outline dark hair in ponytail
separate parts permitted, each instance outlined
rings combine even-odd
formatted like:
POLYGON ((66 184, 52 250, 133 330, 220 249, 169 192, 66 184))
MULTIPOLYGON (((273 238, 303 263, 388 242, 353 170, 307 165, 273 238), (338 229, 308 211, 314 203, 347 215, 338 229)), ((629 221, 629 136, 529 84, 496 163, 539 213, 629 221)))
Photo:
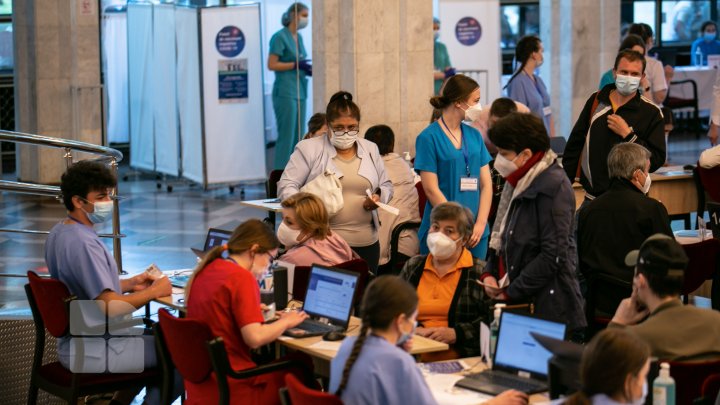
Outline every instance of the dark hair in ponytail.
POLYGON ((409 317, 416 311, 418 304, 418 299, 416 291, 409 283, 397 276, 385 275, 377 278, 368 285, 363 298, 361 308, 361 316, 362 322, 361 329, 343 369, 342 378, 336 395, 341 396, 347 385, 352 368, 360 353, 367 336, 369 329, 380 330, 387 330, 399 315, 403 314, 409 317))
POLYGON ((604 394, 611 397, 621 394, 625 399, 630 399, 625 386, 626 380, 629 375, 638 376, 650 356, 650 348, 646 343, 631 333, 621 329, 605 329, 594 337, 583 352, 580 368, 580 373, 583 389, 569 397, 564 405, 581 405, 590 404, 590 398, 597 394, 604 394))
POLYGON ((479 86, 477 82, 471 78, 462 74, 457 74, 446 80, 446 81, 441 89, 441 94, 437 96, 433 96, 430 100, 430 104, 437 110, 443 110, 449 106, 456 102, 465 102, 475 90, 479 88, 479 86))
POLYGON ((331 97, 326 109, 326 116, 328 125, 335 120, 343 116, 349 116, 354 118, 358 121, 360 121, 360 109, 353 101, 353 97, 351 93, 344 91, 338 91, 331 97))
POLYGON ((522 37, 517 43, 515 51, 515 60, 520 61, 521 65, 514 73, 503 88, 507 88, 510 83, 518 74, 522 72, 533 53, 539 51, 540 49, 541 40, 537 36, 531 35, 522 37))
POLYGON ((253 245, 258 245, 257 253, 264 253, 279 247, 280 243, 273 229, 270 228, 267 223, 257 219, 250 219, 240 224, 234 231, 226 245, 217 246, 210 250, 197 265, 186 286, 185 291, 185 299, 189 299, 191 287, 194 280, 201 271, 209 264, 222 256, 223 252, 227 249, 230 254, 239 254, 251 249, 253 245))

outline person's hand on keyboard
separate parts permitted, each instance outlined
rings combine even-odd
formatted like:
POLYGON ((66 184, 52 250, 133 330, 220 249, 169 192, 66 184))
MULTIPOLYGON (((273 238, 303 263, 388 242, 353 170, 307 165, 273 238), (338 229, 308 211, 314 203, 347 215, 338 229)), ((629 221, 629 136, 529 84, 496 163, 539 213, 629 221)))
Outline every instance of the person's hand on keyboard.
POLYGON ((507 390, 488 401, 483 403, 483 405, 524 405, 528 403, 528 398, 527 394, 519 391, 513 390, 507 390))
POLYGON ((286 326, 286 329, 294 328, 303 322, 309 316, 303 311, 297 311, 293 310, 288 312, 280 312, 280 320, 276 322, 284 322, 286 326))

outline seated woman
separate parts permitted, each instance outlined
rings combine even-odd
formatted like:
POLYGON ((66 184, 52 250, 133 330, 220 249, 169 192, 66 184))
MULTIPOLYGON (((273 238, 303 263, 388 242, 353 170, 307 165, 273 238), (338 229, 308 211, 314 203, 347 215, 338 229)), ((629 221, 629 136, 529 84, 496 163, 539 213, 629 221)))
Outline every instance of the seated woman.
MULTIPOLYGON (((495 123, 489 131, 489 137, 498 149, 494 168, 507 180, 501 196, 489 246, 493 251, 481 277, 486 293, 492 298, 519 303, 533 303, 537 315, 567 323, 571 332, 578 333, 586 326, 582 300, 576 275, 577 254, 575 244, 571 241, 575 211, 575 199, 572 187, 564 171, 557 162, 556 155, 550 148, 549 139, 542 121, 532 114, 512 113, 495 123), (498 280, 504 281, 499 287, 498 280)), ((579 334, 572 337, 578 340, 582 338, 579 334)))
MULTIPOLYGON (((335 393, 347 404, 369 405, 380 404, 390 405, 411 404, 437 404, 412 356, 406 352, 412 347, 412 337, 417 323, 418 307, 418 297, 413 287, 403 280, 395 276, 386 275, 378 277, 367 286, 362 302, 362 324, 358 336, 348 337, 342 344, 336 356, 331 363, 330 392, 335 393)), ((527 395, 516 391, 507 391, 485 404, 527 404, 527 395)))
POLYGON ((636 336, 626 331, 611 328, 602 331, 592 339, 583 352, 580 368, 580 376, 583 389, 561 402, 567 405, 591 405, 644 404, 647 393, 647 376, 650 365, 650 347, 636 336))
MULTIPOLYGON (((389 201, 389 205, 401 210, 397 216, 383 210, 378 211, 380 223, 379 235, 380 249, 380 266, 388 263, 390 256, 390 241, 393 229, 399 224, 409 221, 420 222, 418 193, 415 187, 415 174, 402 157, 394 151, 395 138, 392 129, 385 125, 377 125, 368 129, 365 135, 365 139, 378 145, 379 152, 384 163, 386 172, 392 183, 394 191, 392 199, 389 201)), ((405 230, 400 234, 398 246, 399 254, 405 256, 400 260, 403 262, 419 253, 419 241, 417 235, 417 230, 405 230)), ((397 273, 395 269, 389 269, 387 271, 397 273)))
MULTIPOLYGON (((280 245, 272 229, 260 220, 252 219, 238 225, 227 244, 213 248, 198 265, 186 287, 187 317, 204 320, 210 327, 214 335, 223 337, 231 366, 235 371, 256 367, 249 351, 275 341, 286 329, 295 327, 308 317, 304 312, 283 312, 279 320, 265 325, 261 308, 258 281, 264 277, 280 245), (221 257, 226 249, 229 253, 227 260, 221 257)), ((270 404, 279 403, 278 389, 285 386, 284 377, 289 371, 283 370, 240 380, 232 379, 228 381, 233 404, 247 403, 270 404)), ((187 396, 186 405, 218 403, 218 389, 215 381, 208 379, 205 383, 195 384, 185 381, 187 396)))
POLYGON ((282 201, 282 208, 283 220, 279 226, 277 237, 287 250, 279 259, 300 266, 309 266, 315 263, 331 266, 351 260, 358 257, 343 238, 330 230, 328 214, 321 199, 313 194, 300 192, 282 201))
POLYGON ((473 232, 474 220, 472 213, 466 208, 454 202, 445 202, 434 207, 431 213, 428 240, 430 254, 415 256, 406 263, 400 275, 417 289, 419 299, 418 326, 416 334, 451 345, 447 352, 426 354, 422 356, 423 361, 432 361, 480 355, 479 339, 480 325, 485 313, 482 289, 475 281, 480 277, 483 262, 478 259, 474 259, 471 253, 465 246, 473 232))

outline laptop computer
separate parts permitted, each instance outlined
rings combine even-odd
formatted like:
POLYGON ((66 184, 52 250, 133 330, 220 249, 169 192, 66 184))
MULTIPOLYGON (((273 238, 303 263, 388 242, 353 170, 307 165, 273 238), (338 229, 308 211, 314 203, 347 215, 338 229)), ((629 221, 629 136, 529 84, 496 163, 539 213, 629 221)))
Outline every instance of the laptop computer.
POLYGON ((331 331, 343 331, 347 329, 356 293, 358 281, 360 274, 349 270, 328 267, 314 264, 311 268, 303 309, 310 317, 294 328, 286 330, 284 334, 288 336, 301 338, 322 335, 331 331))
POLYGON ((706 205, 710 217, 709 226, 712 232, 713 238, 720 238, 720 203, 712 202, 707 202, 706 205))
POLYGON ((195 248, 190 249, 196 254, 198 258, 202 259, 208 251, 215 247, 227 243, 230 238, 233 232, 216 228, 209 228, 206 238, 204 246, 202 250, 195 248))
POLYGON ((491 370, 469 375, 456 383, 457 386, 493 395, 497 395, 509 389, 513 389, 530 394, 547 391, 548 361, 552 354, 547 350, 531 336, 531 332, 563 340, 566 330, 565 324, 509 311, 503 311, 501 316, 496 347, 491 370))

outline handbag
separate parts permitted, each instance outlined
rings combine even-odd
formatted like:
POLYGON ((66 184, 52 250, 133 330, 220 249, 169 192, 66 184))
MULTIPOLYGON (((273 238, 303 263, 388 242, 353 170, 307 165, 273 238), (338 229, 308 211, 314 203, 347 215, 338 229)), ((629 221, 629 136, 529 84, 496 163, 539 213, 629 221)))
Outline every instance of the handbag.
POLYGON ((300 191, 310 193, 316 195, 323 201, 328 212, 329 217, 331 217, 338 213, 344 206, 344 202, 342 192, 342 186, 339 180, 333 172, 325 171, 324 173, 317 176, 309 182, 299 189, 300 191))

